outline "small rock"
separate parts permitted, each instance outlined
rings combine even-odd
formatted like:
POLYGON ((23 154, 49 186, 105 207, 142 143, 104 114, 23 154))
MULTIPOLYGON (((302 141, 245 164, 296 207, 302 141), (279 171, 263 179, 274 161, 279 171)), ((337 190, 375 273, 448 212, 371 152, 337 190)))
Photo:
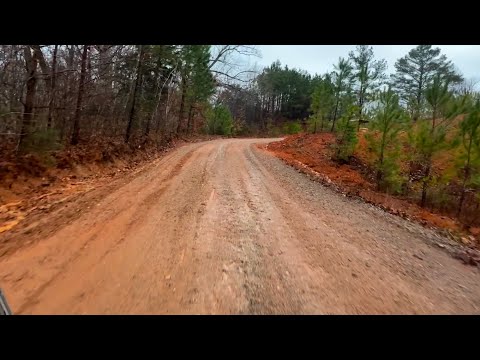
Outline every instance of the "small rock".
POLYGON ((358 276, 356 273, 352 273, 352 277, 357 278, 358 276))
POLYGON ((437 246, 441 248, 445 248, 445 245, 438 243, 437 242, 437 246))
POLYGON ((462 237, 461 240, 462 243, 466 245, 470 244, 470 240, 468 238, 464 237, 462 237))
POLYGON ((463 252, 460 252, 456 254, 455 253, 454 257, 460 260, 465 264, 469 264, 470 260, 470 259, 469 255, 463 252))
POLYGON ((170 280, 171 279, 171 275, 169 275, 165 276, 166 281, 167 280, 170 280))
POLYGON ((366 267, 370 268, 371 265, 367 262, 365 264, 366 267))
POLYGON ((413 256, 421 260, 422 260, 424 259, 420 256, 416 254, 413 254, 413 256))
POLYGON ((41 186, 44 187, 50 186, 50 183, 46 181, 45 181, 41 183, 41 186))

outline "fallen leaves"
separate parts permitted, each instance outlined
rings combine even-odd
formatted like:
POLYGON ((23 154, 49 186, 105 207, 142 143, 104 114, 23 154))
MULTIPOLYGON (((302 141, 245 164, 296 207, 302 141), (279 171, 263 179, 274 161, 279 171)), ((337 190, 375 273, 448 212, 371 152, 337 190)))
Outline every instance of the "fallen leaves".
POLYGON ((18 215, 16 219, 5 223, 1 226, 0 227, 0 233, 7 231, 11 229, 19 223, 20 223, 20 221, 24 219, 24 216, 22 215, 18 215))

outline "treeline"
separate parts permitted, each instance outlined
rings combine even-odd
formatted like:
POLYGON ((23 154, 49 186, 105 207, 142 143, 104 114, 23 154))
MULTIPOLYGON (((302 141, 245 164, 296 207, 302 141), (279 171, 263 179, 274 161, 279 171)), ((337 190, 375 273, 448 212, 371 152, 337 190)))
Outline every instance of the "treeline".
POLYGON ((334 64, 332 71, 322 74, 311 75, 304 71, 286 66, 282 67, 278 60, 270 66, 265 68, 248 84, 238 84, 222 91, 223 102, 227 105, 235 119, 240 119, 250 126, 266 129, 269 123, 277 124, 286 120, 296 120, 305 121, 309 117, 311 125, 319 130, 326 129, 334 130, 338 121, 353 105, 357 106, 357 128, 368 121, 363 116, 373 106, 376 92, 390 85, 398 93, 402 106, 414 120, 427 115, 425 91, 436 75, 440 75, 443 81, 448 81, 450 90, 460 95, 473 92, 475 82, 465 80, 456 70, 452 62, 440 53, 440 49, 427 45, 418 46, 396 62, 395 66, 396 72, 388 77, 386 72, 388 63, 383 59, 376 59, 371 46, 361 45, 334 64))
POLYGON ((1 45, 0 50, 0 138, 3 150, 12 148, 18 154, 42 148, 50 149, 70 144, 87 143, 95 138, 123 139, 127 144, 148 141, 164 142, 181 135, 203 131, 228 132, 231 127, 231 117, 227 118, 228 125, 206 126, 205 122, 224 124, 225 119, 217 120, 218 92, 233 81, 244 81, 242 76, 249 70, 239 71, 238 57, 256 55, 256 48, 240 45, 211 46, 207 45, 1 45))
POLYGON ((321 82, 321 76, 312 76, 306 72, 295 68, 281 67, 281 62, 277 61, 270 66, 265 68, 247 84, 235 84, 223 90, 221 94, 221 101, 230 111, 237 126, 237 132, 241 134, 263 134, 287 121, 300 119, 305 121, 311 113, 311 96, 314 90, 321 82))

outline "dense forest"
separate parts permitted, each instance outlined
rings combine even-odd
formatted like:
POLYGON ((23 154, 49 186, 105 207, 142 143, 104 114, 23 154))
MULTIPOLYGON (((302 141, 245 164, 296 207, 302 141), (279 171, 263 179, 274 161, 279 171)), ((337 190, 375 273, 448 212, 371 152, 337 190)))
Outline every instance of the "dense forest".
MULTIPOLYGON (((3 45, 0 49, 0 117, 0 130, 3 148, 8 143, 18 154, 41 148, 53 149, 63 146, 89 142, 94 138, 122 138, 127 143, 153 139, 162 142, 183 134, 189 134, 209 129, 215 132, 230 132, 229 125, 214 124, 219 111, 218 90, 227 87, 232 81, 241 83, 248 70, 242 70, 236 60, 242 56, 256 55, 256 48, 247 46, 171 45, 142 45, 138 46, 116 45, 3 45), (203 126, 208 117, 212 126, 203 126)), ((231 123, 231 115, 225 120, 231 123)))
POLYGON ((104 141, 116 141, 134 148, 152 144, 162 146, 173 139, 201 133, 230 136, 272 136, 302 132, 334 132, 337 137, 335 157, 339 163, 348 163, 354 154, 362 130, 369 129, 365 136, 378 189, 398 193, 418 192, 420 205, 429 206, 429 190, 434 185, 455 200, 458 216, 466 206, 479 208, 480 168, 480 97, 473 80, 465 79, 440 50, 429 45, 419 45, 396 61, 394 74, 388 75, 386 60, 375 58, 372 47, 361 45, 334 64, 328 73, 312 75, 303 70, 282 66, 279 60, 258 72, 244 63, 245 58, 259 56, 254 46, 241 45, 1 45, 0 50, 0 148, 3 160, 17 158, 29 153, 43 153, 104 141), (435 161, 436 156, 447 150, 453 156, 447 167, 438 168, 435 161), (406 160, 409 169, 401 168, 406 160))

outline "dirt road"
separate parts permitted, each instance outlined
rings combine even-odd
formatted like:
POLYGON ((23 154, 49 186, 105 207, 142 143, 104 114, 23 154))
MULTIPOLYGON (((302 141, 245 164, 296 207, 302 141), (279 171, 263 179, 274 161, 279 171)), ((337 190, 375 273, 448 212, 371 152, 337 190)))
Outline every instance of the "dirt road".
POLYGON ((357 314, 480 313, 480 271, 474 267, 463 265, 427 240, 437 235, 430 231, 361 202, 347 198, 309 179, 254 145, 268 140, 230 139, 186 145, 174 151, 131 179, 117 182, 84 197, 81 202, 70 204, 80 215, 49 236, 0 259, 0 285, 7 295, 15 314, 357 314))

